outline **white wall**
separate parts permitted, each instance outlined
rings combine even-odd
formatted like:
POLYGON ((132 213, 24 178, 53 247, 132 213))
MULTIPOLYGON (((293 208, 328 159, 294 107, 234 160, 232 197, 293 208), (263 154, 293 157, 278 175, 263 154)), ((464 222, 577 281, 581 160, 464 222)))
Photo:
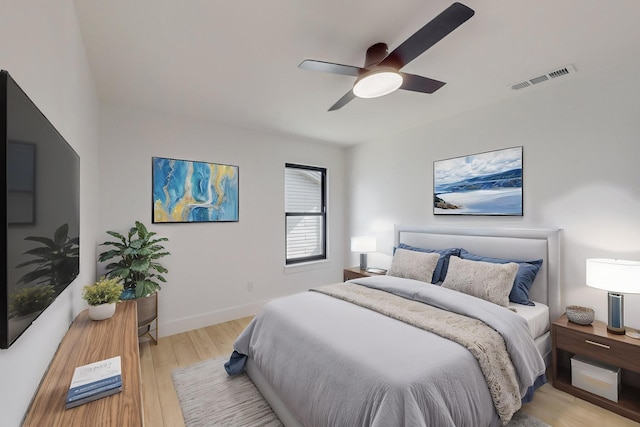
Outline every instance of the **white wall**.
MULTIPOLYGON (((606 292, 585 286, 585 258, 606 257, 640 260, 640 166, 640 120, 640 86, 637 81, 638 69, 631 66, 620 66, 603 72, 602 77, 581 69, 576 75, 518 92, 511 100, 350 149, 348 164, 350 185, 350 234, 376 234, 380 253, 369 255, 369 266, 389 266, 393 240, 393 224, 528 227, 550 227, 563 229, 562 278, 564 305, 576 304, 594 307, 598 319, 607 321, 606 292), (462 217, 434 216, 432 212, 433 161, 519 145, 524 146, 524 217, 462 217)), ((640 295, 626 295, 625 324, 640 329, 640 295)), ((357 265, 356 255, 347 254, 351 264, 357 265)))
MULTIPOLYGON (((305 290, 314 285, 336 282, 341 278, 344 258, 344 165, 345 149, 337 146, 228 127, 223 125, 117 106, 105 106, 100 111, 100 229, 126 232, 135 220, 143 221, 148 228, 169 239, 166 245, 172 256, 163 258, 163 264, 170 270, 160 295, 160 335, 164 336, 248 315, 254 314, 266 299, 305 290), (151 224, 151 160, 153 156, 239 165, 239 223, 222 223, 151 224), (311 268, 299 267, 284 270, 284 168, 286 161, 328 168, 329 261, 311 268), (253 292, 248 291, 248 282, 253 284, 253 292)), ((97 241, 102 242, 109 237, 105 232, 97 241)))
POLYGON ((74 6, 70 0, 52 2, 45 0, 24 1, 11 0, 3 2, 0 17, 0 67, 8 71, 21 87, 77 152, 81 159, 81 234, 80 275, 9 349, 0 351, 0 412, 3 426, 19 426, 32 397, 61 339, 75 315, 84 306, 80 297, 81 285, 92 281, 95 276, 95 245, 97 225, 97 120, 97 99, 77 21, 74 6))

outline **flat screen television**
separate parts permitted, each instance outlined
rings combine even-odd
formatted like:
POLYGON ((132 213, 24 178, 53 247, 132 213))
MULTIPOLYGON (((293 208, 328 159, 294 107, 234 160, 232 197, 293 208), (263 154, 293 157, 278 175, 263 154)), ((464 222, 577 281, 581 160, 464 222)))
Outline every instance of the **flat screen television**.
POLYGON ((0 208, 0 276, 3 282, 0 286, 0 348, 5 349, 11 345, 79 274, 79 208, 80 164, 79 156, 7 72, 3 70, 0 74, 0 151, 2 169, 0 171, 0 192, 3 196, 3 202, 0 208))

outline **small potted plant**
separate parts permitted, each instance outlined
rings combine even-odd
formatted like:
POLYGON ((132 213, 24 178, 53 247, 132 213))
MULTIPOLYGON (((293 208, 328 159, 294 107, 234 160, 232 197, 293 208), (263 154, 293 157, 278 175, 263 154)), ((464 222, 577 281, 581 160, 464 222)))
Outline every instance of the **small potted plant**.
POLYGON ((92 320, 103 320, 112 317, 115 312, 116 304, 119 300, 123 290, 120 277, 108 278, 103 276, 94 285, 88 285, 83 288, 83 297, 89 305, 89 315, 92 320))

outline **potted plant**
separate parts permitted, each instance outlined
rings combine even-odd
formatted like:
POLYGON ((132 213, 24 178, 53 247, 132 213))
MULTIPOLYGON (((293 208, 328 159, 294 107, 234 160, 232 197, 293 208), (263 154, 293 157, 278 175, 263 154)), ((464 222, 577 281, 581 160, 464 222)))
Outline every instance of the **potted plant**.
POLYGON ((92 285, 88 285, 83 288, 83 297, 89 305, 89 315, 92 320, 103 320, 112 317, 115 312, 116 304, 120 299, 123 289, 120 277, 108 278, 104 276, 92 285))
POLYGON ((130 299, 139 298, 151 295, 161 289, 159 282, 166 282, 162 274, 169 272, 157 260, 169 254, 159 242, 168 241, 168 238, 155 238, 157 233, 148 231, 141 222, 136 221, 135 226, 131 228, 126 236, 113 231, 106 232, 120 241, 108 241, 101 244, 101 246, 113 246, 113 248, 100 254, 99 261, 103 262, 116 259, 106 266, 107 277, 118 277, 122 278, 125 291, 122 299, 130 299))
POLYGON ((123 279, 124 291, 120 299, 138 299, 139 334, 149 331, 149 326, 157 317, 157 291, 161 289, 160 282, 165 283, 166 279, 162 276, 169 271, 157 261, 170 253, 159 243, 168 241, 168 238, 157 237, 157 233, 149 231, 141 222, 137 221, 126 235, 113 231, 107 231, 108 234, 117 239, 116 241, 106 241, 100 245, 112 247, 99 255, 99 262, 113 261, 106 266, 107 277, 119 277, 123 279))

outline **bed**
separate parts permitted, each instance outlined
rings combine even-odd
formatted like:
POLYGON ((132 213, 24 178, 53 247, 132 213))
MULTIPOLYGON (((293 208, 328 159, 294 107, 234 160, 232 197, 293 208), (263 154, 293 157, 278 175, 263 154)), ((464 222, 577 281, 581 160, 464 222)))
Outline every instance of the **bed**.
POLYGON ((428 260, 431 267, 420 271, 436 281, 436 285, 398 275, 358 279, 342 284, 329 285, 272 301, 255 317, 235 342, 229 371, 245 370, 286 426, 430 426, 497 426, 507 422, 523 401, 530 399, 534 389, 545 382, 544 374, 550 351, 549 324, 562 313, 559 286, 559 231, 544 229, 490 229, 395 226, 395 252, 391 270, 402 264, 395 262, 410 248, 410 259, 428 260), (458 291, 455 287, 456 278, 470 266, 486 274, 496 274, 496 282, 512 280, 519 267, 509 263, 486 263, 491 258, 510 260, 542 260, 528 295, 533 305, 495 303, 458 291), (436 279, 436 265, 441 266, 443 249, 464 248, 467 260, 460 254, 449 258, 448 270, 443 282, 436 279), (479 256, 482 262, 476 263, 472 256, 479 256))

